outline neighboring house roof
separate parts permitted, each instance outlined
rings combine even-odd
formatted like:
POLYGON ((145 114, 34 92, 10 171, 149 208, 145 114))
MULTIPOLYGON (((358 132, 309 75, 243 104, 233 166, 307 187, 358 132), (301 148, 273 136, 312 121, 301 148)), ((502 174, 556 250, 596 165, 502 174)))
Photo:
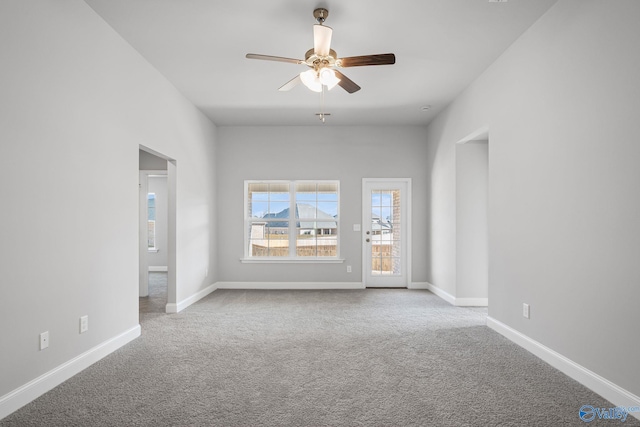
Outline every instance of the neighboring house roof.
MULTIPOLYGON (((303 203, 296 203, 296 207, 295 218, 301 218, 308 219, 315 218, 315 221, 306 221, 298 222, 296 225, 301 228, 337 228, 337 224, 333 216, 311 205, 303 203), (320 226, 315 225, 318 222, 322 222, 320 226)), ((269 213, 264 215, 263 218, 275 218, 290 219, 289 208, 287 208, 277 213, 269 213)), ((282 227, 284 228, 288 226, 287 222, 271 221, 269 223, 270 227, 282 227)))

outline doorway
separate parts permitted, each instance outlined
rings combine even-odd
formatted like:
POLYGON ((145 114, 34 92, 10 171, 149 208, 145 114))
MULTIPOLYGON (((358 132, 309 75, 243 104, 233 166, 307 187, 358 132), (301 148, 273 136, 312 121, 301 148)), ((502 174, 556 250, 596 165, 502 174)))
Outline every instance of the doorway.
POLYGON ((485 126, 457 142, 456 147, 456 282, 455 303, 459 306, 488 306, 489 276, 488 195, 489 171, 489 128, 485 126))
POLYGON ((411 217, 410 213, 411 199, 411 182, 410 178, 394 179, 384 179, 364 178, 363 183, 363 211, 362 215, 363 247, 363 280, 366 287, 391 287, 406 288, 410 283, 410 263, 411 257, 410 250, 411 246, 410 239, 411 217))
POLYGON ((176 275, 175 271, 176 259, 175 233, 176 191, 176 162, 144 147, 140 146, 139 155, 139 283, 140 311, 145 312, 151 311, 170 312, 176 301, 176 275))

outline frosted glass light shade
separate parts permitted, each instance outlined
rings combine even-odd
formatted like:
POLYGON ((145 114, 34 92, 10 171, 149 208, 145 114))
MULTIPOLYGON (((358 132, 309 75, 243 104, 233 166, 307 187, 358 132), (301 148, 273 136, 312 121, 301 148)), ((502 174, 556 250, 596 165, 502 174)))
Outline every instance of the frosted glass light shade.
POLYGON ((329 68, 323 68, 319 74, 319 78, 320 82, 326 86, 330 90, 337 85, 340 81, 340 79, 336 77, 335 71, 329 68))
POLYGON ((322 84, 319 79, 317 73, 313 70, 308 70, 300 73, 300 77, 304 85, 311 90, 315 92, 322 92, 322 84))

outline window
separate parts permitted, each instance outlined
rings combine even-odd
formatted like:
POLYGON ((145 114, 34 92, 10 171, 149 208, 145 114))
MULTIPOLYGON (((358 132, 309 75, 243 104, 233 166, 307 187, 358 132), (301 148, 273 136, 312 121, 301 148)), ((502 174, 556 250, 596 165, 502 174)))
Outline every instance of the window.
POLYGON ((321 260, 338 259, 339 253, 339 181, 245 181, 245 259, 290 260, 321 260))
POLYGON ((147 200, 147 213, 148 231, 147 235, 148 245, 148 249, 151 251, 156 249, 156 198, 155 193, 148 193, 147 200))

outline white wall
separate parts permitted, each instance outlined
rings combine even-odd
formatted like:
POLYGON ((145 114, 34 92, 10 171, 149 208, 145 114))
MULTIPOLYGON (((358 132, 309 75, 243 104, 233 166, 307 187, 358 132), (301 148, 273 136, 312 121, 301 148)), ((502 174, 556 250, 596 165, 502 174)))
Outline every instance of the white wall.
POLYGON ((168 197, 167 176, 150 176, 148 179, 148 193, 154 193, 156 198, 156 220, 155 233, 156 252, 148 252, 148 267, 168 267, 168 260, 167 256, 168 252, 168 197))
POLYGON ((219 127, 218 164, 217 162, 219 205, 219 281, 242 282, 361 282, 362 262, 361 233, 352 231, 353 224, 360 224, 362 220, 362 178, 412 178, 413 248, 412 281, 417 282, 426 281, 426 252, 428 236, 424 214, 427 208, 427 168, 423 162, 426 155, 426 127, 324 127, 320 125, 304 127, 219 127), (341 257, 345 258, 344 264, 240 264, 243 254, 243 207, 244 181, 249 179, 340 179, 341 201, 341 257), (346 273, 346 265, 352 265, 353 273, 346 273))
POLYGON ((430 229, 434 234, 428 281, 450 292, 455 292, 455 218, 455 142, 482 126, 489 124, 489 316, 631 392, 640 396, 639 342, 638 337, 640 289, 640 193, 637 186, 640 179, 640 122, 637 116, 640 106, 640 51, 636 45, 640 37, 640 1, 560 0, 442 113, 428 127, 431 199, 430 204, 430 229), (531 303, 531 319, 522 318, 522 302, 531 303))
POLYGON ((154 155, 143 150, 139 150, 139 170, 167 170, 167 160, 154 155))
POLYGON ((482 305, 482 300, 488 298, 488 223, 487 214, 488 192, 488 141, 472 141, 462 144, 456 144, 456 283, 455 296, 462 301, 466 300, 476 305, 482 305))
POLYGON ((3 0, 0 4, 0 122, 0 201, 0 267, 2 284, 0 288, 0 334, 2 341, 0 356, 0 416, 12 403, 6 394, 113 338, 136 330, 138 323, 138 153, 141 144, 176 160, 178 173, 177 189, 178 221, 177 298, 187 298, 215 281, 215 229, 215 177, 212 169, 216 128, 81 0, 3 0), (50 331, 50 348, 38 351, 39 332, 50 331), (79 335, 79 316, 89 315, 89 332, 79 335), (210 277, 203 276, 208 267, 210 277))

